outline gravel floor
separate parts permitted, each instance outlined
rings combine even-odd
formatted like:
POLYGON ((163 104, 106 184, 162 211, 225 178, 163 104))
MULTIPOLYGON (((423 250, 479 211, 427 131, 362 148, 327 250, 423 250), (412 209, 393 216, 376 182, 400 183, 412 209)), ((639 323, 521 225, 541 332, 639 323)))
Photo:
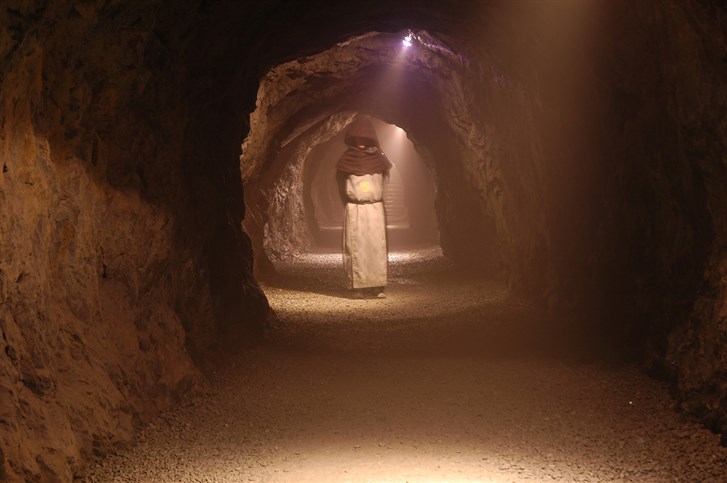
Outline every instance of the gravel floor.
POLYGON ((386 300, 350 300, 343 292, 340 255, 312 254, 280 267, 280 275, 262 285, 278 317, 268 330, 268 343, 243 354, 214 381, 208 394, 167 413, 142 431, 136 443, 94 467, 85 482, 543 482, 727 482, 727 448, 719 446, 719 438, 673 410, 666 388, 629 365, 587 362, 564 354, 566 337, 546 325, 525 303, 509 296, 503 284, 454 272, 433 248, 392 254, 386 300))

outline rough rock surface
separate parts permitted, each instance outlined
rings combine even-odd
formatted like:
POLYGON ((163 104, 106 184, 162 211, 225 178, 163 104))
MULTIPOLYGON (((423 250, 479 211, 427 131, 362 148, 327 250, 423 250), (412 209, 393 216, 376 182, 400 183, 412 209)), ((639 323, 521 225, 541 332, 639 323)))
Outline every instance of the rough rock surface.
MULTIPOLYGON (((157 23, 158 6, 151 2, 125 8, 113 2, 12 2, 0 9, 0 340, 0 481, 70 481, 91 457, 105 454, 112 445, 132 437, 134 429, 174 401, 206 383, 194 361, 207 361, 223 332, 233 339, 233 330, 216 313, 219 306, 230 307, 209 279, 223 280, 206 250, 206 237, 217 225, 228 226, 225 210, 204 214, 209 232, 199 232, 199 218, 226 192, 210 190, 192 203, 184 178, 185 147, 195 143, 185 132, 183 65, 174 65, 164 26, 157 23)), ((226 310, 226 317, 239 327, 257 317, 267 306, 250 274, 250 248, 226 264, 236 270, 237 281, 229 284, 237 300, 245 289, 247 312, 226 310)), ((230 175, 239 185, 239 170, 230 175)))
POLYGON ((309 250, 315 244, 306 220, 303 183, 307 157, 315 147, 327 141, 340 132, 351 122, 356 113, 345 112, 333 115, 320 123, 308 128, 307 132, 294 137, 280 151, 263 178, 250 189, 246 190, 246 205, 253 207, 254 217, 248 212, 245 222, 245 228, 252 238, 259 243, 259 250, 262 255, 275 259, 289 258, 309 250))
POLYGON ((682 407, 725 435, 727 408, 726 350, 727 170, 727 81, 724 7, 716 0, 553 2, 335 2, 160 0, 144 2, 7 0, 0 11, 0 326, 0 475, 7 479, 68 479, 95 449, 101 454, 109 440, 127 438, 135 425, 196 384, 198 369, 214 360, 221 342, 236 346, 260 328, 269 308, 254 279, 251 242, 241 228, 244 210, 239 149, 253 122, 245 153, 255 176, 268 169, 281 142, 299 126, 341 111, 367 111, 402 127, 437 171, 443 249, 456 260, 506 274, 513 289, 539 305, 569 316, 575 330, 593 334, 645 360, 649 368, 669 379, 682 407), (407 67, 407 95, 398 97, 387 35, 399 45, 398 31, 419 31, 426 46, 407 67), (258 116, 251 117, 261 79, 276 65, 296 67, 273 84, 258 116), (356 84, 358 96, 345 91, 356 84))

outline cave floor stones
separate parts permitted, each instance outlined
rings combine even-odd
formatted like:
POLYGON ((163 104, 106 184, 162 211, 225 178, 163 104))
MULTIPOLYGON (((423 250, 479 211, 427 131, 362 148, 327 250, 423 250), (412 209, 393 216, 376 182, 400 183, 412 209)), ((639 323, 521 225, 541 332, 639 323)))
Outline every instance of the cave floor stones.
POLYGON ((453 270, 434 248, 391 254, 387 299, 351 300, 344 290, 339 254, 312 253, 279 266, 279 275, 261 283, 277 316, 266 331, 266 343, 240 354, 223 373, 215 375, 209 392, 166 413, 142 430, 137 440, 90 471, 85 482, 525 482, 723 482, 727 475, 727 448, 719 446, 719 437, 677 412, 665 386, 628 364, 596 361, 565 351, 573 341, 517 298, 510 296, 502 283, 453 270))

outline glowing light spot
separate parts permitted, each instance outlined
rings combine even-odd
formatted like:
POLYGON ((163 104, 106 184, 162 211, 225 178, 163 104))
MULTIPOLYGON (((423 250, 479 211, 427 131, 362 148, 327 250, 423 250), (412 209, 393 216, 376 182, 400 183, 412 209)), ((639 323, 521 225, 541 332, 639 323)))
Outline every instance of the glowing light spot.
POLYGON ((371 186, 369 182, 367 181, 362 181, 359 185, 360 190, 365 193, 368 193, 370 190, 371 192, 371 186))
POLYGON ((412 44, 412 36, 413 35, 409 34, 407 36, 406 35, 402 41, 402 44, 406 47, 410 47, 412 44))

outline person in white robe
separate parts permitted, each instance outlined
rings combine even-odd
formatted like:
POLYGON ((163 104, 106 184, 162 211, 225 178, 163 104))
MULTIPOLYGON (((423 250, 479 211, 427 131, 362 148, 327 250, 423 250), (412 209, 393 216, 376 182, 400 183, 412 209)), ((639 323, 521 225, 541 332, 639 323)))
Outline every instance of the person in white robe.
POLYGON ((346 130, 345 141, 348 147, 337 163, 337 175, 342 196, 345 203, 345 214, 343 236, 343 262, 349 288, 354 298, 385 298, 384 291, 387 280, 387 252, 385 212, 383 202, 384 185, 392 165, 381 150, 375 130, 369 119, 359 115, 346 130))

